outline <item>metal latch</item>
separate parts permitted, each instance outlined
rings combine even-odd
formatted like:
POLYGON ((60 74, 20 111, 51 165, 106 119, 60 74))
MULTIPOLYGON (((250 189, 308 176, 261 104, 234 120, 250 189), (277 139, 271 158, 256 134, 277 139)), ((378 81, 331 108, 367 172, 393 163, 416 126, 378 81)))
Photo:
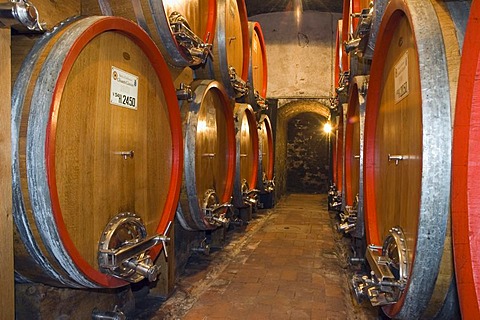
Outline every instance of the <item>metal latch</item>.
POLYGON ((258 91, 259 90, 254 90, 254 94, 255 100, 257 104, 257 105, 261 110, 265 110, 268 109, 268 104, 267 100, 260 95, 258 91))
POLYGON ((275 177, 272 178, 274 179, 269 180, 267 177, 267 175, 264 171, 262 174, 262 180, 263 186, 265 191, 269 193, 273 191, 274 191, 275 187, 275 177))
POLYGON ((246 179, 244 179, 243 178, 241 187, 242 197, 244 204, 249 205, 250 205, 255 208, 258 206, 258 201, 259 201, 257 193, 261 190, 254 189, 250 189, 248 183, 246 179))
POLYGON ((230 66, 228 72, 229 70, 229 76, 231 84, 232 85, 234 89, 236 94, 236 98, 240 98, 248 93, 248 86, 247 82, 242 79, 238 76, 236 71, 234 67, 230 66))
POLYGON ((203 209, 206 218, 210 224, 219 226, 223 226, 228 228, 230 221, 230 219, 226 217, 226 210, 234 206, 229 202, 224 203, 220 205, 218 197, 214 189, 208 189, 205 193, 204 198, 203 205, 203 209))
MULTIPOLYGON (((193 66, 205 63, 209 55, 211 57, 211 49, 212 45, 205 42, 192 31, 187 19, 178 12, 175 11, 170 14, 169 18, 169 22, 173 35, 180 46, 185 49, 184 53, 188 53, 189 58, 192 62, 191 65, 193 66)), ((208 42, 208 37, 211 35, 208 35, 207 40, 208 42)))
POLYGON ((191 88, 191 86, 187 85, 184 83, 180 83, 180 85, 179 89, 176 90, 177 99, 180 100, 187 100, 185 101, 191 102, 193 99, 193 92, 191 88))
POLYGON ((348 94, 349 81, 350 73, 349 71, 345 71, 341 73, 340 74, 339 76, 338 87, 335 89, 337 94, 348 94))
POLYGON ((0 3, 0 25, 7 27, 14 26, 20 24, 27 28, 27 29, 31 31, 35 31, 44 32, 45 30, 43 26, 39 22, 39 14, 35 6, 27 0, 18 0, 20 1, 10 0, 12 1, 0 3))
POLYGON ((346 234, 351 232, 355 230, 357 222, 358 217, 358 209, 359 195, 357 194, 354 200, 354 202, 352 206, 345 206, 345 208, 344 212, 339 214, 340 219, 340 223, 337 226, 337 230, 338 232, 342 232, 346 234))
POLYGON ((113 310, 114 311, 101 311, 95 308, 92 312, 92 320, 125 320, 127 319, 125 314, 119 309, 117 305, 116 304, 113 310))
POLYGON ((328 195, 328 209, 331 210, 340 211, 341 209, 342 203, 342 199, 341 192, 337 190, 337 186, 333 183, 329 188, 328 195))
POLYGON ((366 253, 366 259, 371 269, 370 276, 366 275, 354 275, 352 279, 352 284, 356 298, 360 302, 368 298, 373 306, 382 306, 392 304, 398 302, 407 284, 409 277, 409 271, 406 240, 403 231, 400 227, 395 227, 390 230, 390 233, 385 240, 383 246, 368 245, 366 253))
MULTIPOLYGON (((101 270, 103 272, 130 282, 136 283, 146 278, 150 281, 156 280, 159 272, 159 267, 154 264, 148 253, 149 250, 162 242, 165 250, 166 242, 170 240, 166 235, 156 235, 147 237, 146 227, 140 217, 133 213, 129 212, 125 212, 117 215, 108 223, 102 234, 99 244, 98 262, 101 270)), ((171 221, 164 233, 167 234, 171 225, 171 221)))
POLYGON ((361 13, 357 13, 350 15, 354 18, 359 18, 360 20, 354 33, 352 36, 352 39, 344 43, 346 53, 349 53, 355 50, 360 52, 364 52, 368 41, 368 36, 370 32, 372 20, 373 12, 373 7, 372 2, 369 8, 364 8, 361 13))

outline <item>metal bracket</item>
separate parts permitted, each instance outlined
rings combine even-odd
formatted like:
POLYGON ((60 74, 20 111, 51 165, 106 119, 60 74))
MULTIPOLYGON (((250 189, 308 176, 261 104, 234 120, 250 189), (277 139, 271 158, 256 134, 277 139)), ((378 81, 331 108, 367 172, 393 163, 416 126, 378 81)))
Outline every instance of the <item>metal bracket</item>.
POLYGON ((268 108, 268 101, 260 95, 258 91, 256 90, 254 90, 255 101, 256 101, 258 107, 262 110, 267 110, 268 108))
POLYGON ((250 190, 249 185, 245 178, 244 180, 243 178, 241 188, 243 202, 247 205, 251 205, 252 207, 257 208, 259 199, 258 198, 258 193, 260 190, 255 189, 251 189, 250 190))
POLYGON ((236 71, 234 67, 230 65, 229 70, 229 76, 231 84, 232 85, 234 89, 236 94, 236 98, 240 98, 248 93, 248 86, 247 82, 246 82, 238 76, 236 71))
POLYGON ((210 253, 210 247, 208 243, 207 242, 207 238, 204 238, 198 247, 193 247, 191 250, 194 252, 198 252, 202 253, 206 255, 209 255, 210 253))
POLYGON ((354 202, 352 206, 345 206, 345 210, 344 212, 339 214, 340 219, 340 223, 337 226, 337 230, 338 232, 342 232, 346 234, 351 232, 355 230, 357 221, 359 195, 357 194, 355 198, 354 202))
POLYGON ((351 36, 352 39, 344 43, 346 53, 349 53, 353 51, 364 52, 368 41, 368 36, 370 32, 372 20, 373 12, 373 4, 369 8, 365 8, 359 13, 355 13, 351 15, 354 18, 360 18, 360 20, 355 31, 351 36))
POLYGON ((390 234, 386 238, 382 247, 371 245, 367 246, 366 259, 371 269, 370 277, 367 275, 354 275, 352 279, 353 290, 358 301, 361 302, 367 297, 373 306, 382 306, 392 304, 398 302, 406 286, 409 276, 408 262, 406 241, 403 231, 400 227, 395 227, 390 230, 390 234))
POLYGON ((226 210, 234 206, 229 202, 224 203, 219 205, 219 200, 215 190, 209 189, 205 192, 203 204, 203 209, 206 217, 209 222, 213 225, 228 227, 230 220, 226 216, 226 210))
POLYGON ((38 11, 34 5, 27 0, 18 0, 20 1, 10 0, 12 1, 0 3, 0 25, 7 27, 13 26, 21 24, 29 30, 32 31, 44 32, 45 30, 43 25, 39 23, 39 15, 38 11))
POLYGON ((269 180, 267 177, 267 175, 264 171, 262 174, 262 181, 264 190, 268 193, 269 193, 275 190, 275 177, 272 178, 274 179, 269 180))
POLYGON ((185 100, 189 102, 193 101, 193 92, 191 88, 191 86, 187 85, 184 83, 180 83, 180 85, 179 89, 176 90, 177 99, 180 100, 185 100))
POLYGON ((349 82, 350 73, 349 71, 345 71, 341 73, 340 74, 339 80, 338 82, 338 86, 335 90, 338 95, 345 94, 343 95, 347 95, 348 94, 349 82))
MULTIPOLYGON (((133 213, 125 212, 117 215, 108 223, 102 234, 99 244, 98 263, 102 272, 135 283, 140 281, 146 277, 149 281, 153 281, 158 277, 159 267, 154 264, 147 252, 155 246, 161 243, 166 247, 166 242, 170 240, 166 235, 155 235, 147 238, 147 232, 145 226, 140 217, 133 213)), ((171 221, 164 233, 167 234, 171 225, 171 221)))
POLYGON ((99 309, 94 309, 92 312, 92 320, 125 320, 127 319, 125 314, 119 309, 117 305, 116 304, 113 310, 114 311, 104 311, 104 312, 97 310, 99 309))
POLYGON ((328 196, 328 209, 330 210, 341 211, 342 201, 342 199, 341 192, 338 191, 336 186, 334 183, 329 187, 328 196))
POLYGON ((170 14, 169 18, 169 22, 173 35, 180 46, 185 49, 185 53, 187 53, 191 61, 193 66, 205 63, 208 57, 212 55, 211 50, 212 45, 205 42, 192 31, 186 18, 179 13, 175 11, 170 14))

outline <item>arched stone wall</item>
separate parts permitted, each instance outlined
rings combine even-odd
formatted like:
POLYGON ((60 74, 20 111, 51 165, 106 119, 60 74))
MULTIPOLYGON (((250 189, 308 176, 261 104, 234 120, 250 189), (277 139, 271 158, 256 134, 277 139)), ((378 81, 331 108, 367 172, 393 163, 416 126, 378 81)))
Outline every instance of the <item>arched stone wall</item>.
POLYGON ((317 114, 326 120, 330 115, 330 111, 327 105, 321 102, 314 100, 294 100, 282 105, 280 102, 278 107, 277 118, 275 149, 275 159, 276 193, 278 199, 287 192, 287 165, 286 161, 287 157, 287 135, 288 121, 303 113, 312 113, 317 114))

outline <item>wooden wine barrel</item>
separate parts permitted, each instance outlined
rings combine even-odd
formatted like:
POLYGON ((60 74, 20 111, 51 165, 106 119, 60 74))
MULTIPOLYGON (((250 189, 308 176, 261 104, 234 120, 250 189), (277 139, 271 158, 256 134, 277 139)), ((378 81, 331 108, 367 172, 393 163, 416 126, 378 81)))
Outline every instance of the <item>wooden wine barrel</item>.
POLYGON ((345 133, 345 126, 344 126, 347 108, 347 104, 341 104, 338 108, 338 113, 336 117, 336 129, 335 136, 334 157, 333 162, 335 163, 334 167, 333 178, 335 184, 338 190, 342 192, 342 195, 344 195, 344 163, 345 133))
POLYGON ((478 31, 480 27, 480 0, 472 1, 463 47, 458 86, 453 136, 452 203, 454 258, 458 292, 462 317, 464 319, 480 319, 480 271, 479 250, 480 246, 478 225, 479 217, 479 194, 480 186, 478 181, 479 165, 479 123, 480 114, 479 110, 480 50, 480 35, 478 31))
POLYGON ((245 96, 244 101, 252 106, 255 111, 266 107, 265 102, 266 102, 268 74, 267 57, 266 47, 260 23, 248 21, 249 32, 250 54, 248 73, 248 92, 245 96))
POLYGON ((338 87, 340 76, 340 75, 344 70, 342 63, 343 61, 343 54, 342 33, 342 27, 343 25, 342 20, 339 20, 337 25, 336 38, 335 56, 334 69, 334 85, 338 87))
MULTIPOLYGON (((141 28, 125 19, 110 17, 89 17, 66 24, 40 39, 25 60, 14 86, 12 101, 12 156, 14 220, 16 224, 15 257, 17 278, 58 286, 96 288, 111 288, 127 285, 126 281, 100 271, 98 259, 102 236, 112 218, 136 215, 131 225, 132 237, 141 230, 140 218, 148 236, 165 233, 174 216, 181 184, 182 144, 181 121, 174 87, 166 64, 154 43, 141 28)), ((153 260, 161 250, 161 244, 150 249, 150 255, 153 260)), ((120 241, 129 240, 129 235, 112 233, 120 241)), ((120 231, 129 229, 128 225, 119 225, 120 231)), ((113 242, 105 245, 117 245, 113 242)))
POLYGON ((269 117, 265 114, 260 116, 260 120, 258 122, 258 129, 259 151, 259 161, 257 179, 257 189, 261 192, 272 192, 274 187, 274 155, 273 136, 273 132, 271 122, 269 117))
POLYGON ((113 1, 97 0, 82 0, 82 14, 87 15, 108 15, 120 16, 136 22, 149 34, 161 51, 168 64, 178 67, 182 67, 198 65, 204 63, 203 58, 197 55, 202 53, 202 49, 198 48, 194 54, 187 49, 194 44, 202 42, 209 45, 212 45, 215 33, 217 3, 216 0, 182 0, 178 1, 158 0, 145 0, 133 1, 117 0, 113 1), (192 42, 187 41, 186 45, 182 45, 180 39, 186 34, 185 30, 175 30, 179 25, 179 21, 183 21, 185 26, 196 35, 197 39, 192 42), (184 18, 179 18, 178 13, 184 18))
POLYGON ((196 79, 216 79, 223 85, 231 98, 239 98, 245 94, 246 84, 248 77, 249 56, 250 48, 248 36, 248 21, 246 8, 244 0, 217 0, 217 20, 214 35, 212 51, 213 59, 209 59, 205 65, 195 68, 195 75, 196 79), (245 84, 240 84, 239 91, 235 88, 231 81, 230 71, 234 70, 239 81, 245 84))
POLYGON ((366 97, 368 84, 368 76, 357 76, 353 78, 350 90, 345 127, 345 204, 349 206, 353 206, 356 198, 358 195, 357 212, 357 223, 354 231, 349 233, 356 237, 363 237, 364 233, 363 200, 364 196, 363 189, 363 160, 365 116, 366 97))
POLYGON ((245 196, 250 192, 256 188, 258 167, 259 151, 259 143, 256 118, 255 114, 251 106, 247 104, 236 103, 234 111, 236 138, 236 164, 234 185, 233 192, 233 203, 235 207, 240 208, 246 207, 245 196))
POLYGON ((430 2, 414 0, 407 2, 392 0, 387 5, 378 32, 371 70, 366 110, 364 151, 365 223, 368 243, 382 245, 389 234, 399 228, 404 231, 403 241, 406 245, 405 260, 394 264, 399 270, 405 268, 406 272, 404 280, 406 285, 397 302, 383 307, 384 312, 391 317, 401 319, 415 319, 424 314, 429 305, 437 304, 436 312, 446 312, 451 319, 455 312, 454 303, 450 304, 452 292, 452 269, 448 261, 448 235, 451 151, 451 122, 449 73, 444 43, 452 40, 443 37, 441 26, 442 18, 430 2), (451 306, 447 311, 438 309, 451 306))
MULTIPOLYGON (((207 214, 207 209, 217 205, 230 202, 234 180, 235 162, 235 133, 232 108, 232 104, 221 84, 213 80, 200 80, 192 82, 192 89, 194 93, 194 100, 190 102, 183 102, 181 109, 184 137, 184 176, 179 205, 177 211, 177 217, 182 226, 188 230, 210 230, 219 226, 211 212, 207 214)), ((225 209, 216 214, 225 213, 225 209)))

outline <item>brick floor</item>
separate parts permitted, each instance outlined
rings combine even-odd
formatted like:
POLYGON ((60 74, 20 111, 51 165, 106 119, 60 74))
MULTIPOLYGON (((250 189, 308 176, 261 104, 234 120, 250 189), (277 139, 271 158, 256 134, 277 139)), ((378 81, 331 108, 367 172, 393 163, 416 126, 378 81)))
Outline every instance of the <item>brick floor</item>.
POLYGON ((163 304, 152 319, 185 319, 189 320, 240 319, 280 319, 376 319, 377 312, 371 308, 354 305, 348 287, 348 276, 344 268, 345 264, 336 252, 340 238, 333 229, 333 221, 326 208, 326 197, 322 195, 313 195, 293 194, 282 199, 273 210, 264 211, 246 227, 246 233, 238 233, 236 239, 227 245, 218 253, 218 257, 209 258, 204 270, 183 278, 179 281, 176 294, 163 304))

